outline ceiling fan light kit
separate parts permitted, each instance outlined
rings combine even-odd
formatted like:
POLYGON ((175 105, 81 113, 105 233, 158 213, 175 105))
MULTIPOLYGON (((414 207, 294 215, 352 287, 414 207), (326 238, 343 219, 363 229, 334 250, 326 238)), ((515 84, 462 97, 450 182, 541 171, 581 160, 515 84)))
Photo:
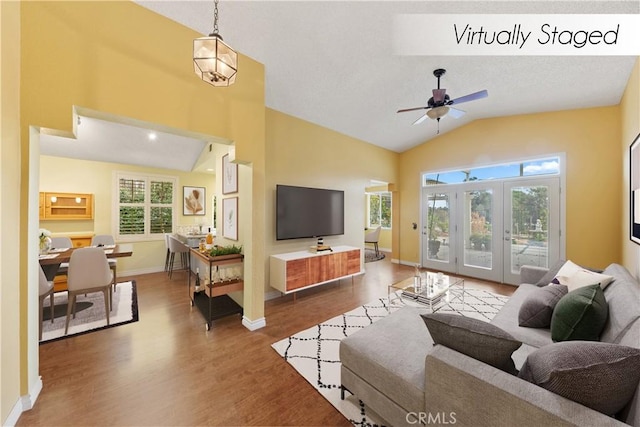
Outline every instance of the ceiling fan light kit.
POLYGON ((422 110, 427 110, 425 115, 418 118, 413 124, 420 124, 426 116, 437 121, 438 125, 437 133, 439 134, 439 123, 440 119, 448 114, 455 118, 462 117, 466 112, 450 106, 487 97, 489 92, 484 90, 453 99, 447 94, 445 89, 440 89, 440 78, 446 73, 445 69, 440 68, 433 71, 433 75, 437 78, 437 89, 432 90, 433 95, 428 101, 426 106, 397 110, 398 113, 422 110))
POLYGON ((194 73, 204 81, 214 86, 230 86, 235 82, 237 71, 237 53, 228 45, 223 40, 218 31, 218 0, 214 1, 214 27, 213 32, 206 37, 198 38, 194 40, 193 51, 194 73))

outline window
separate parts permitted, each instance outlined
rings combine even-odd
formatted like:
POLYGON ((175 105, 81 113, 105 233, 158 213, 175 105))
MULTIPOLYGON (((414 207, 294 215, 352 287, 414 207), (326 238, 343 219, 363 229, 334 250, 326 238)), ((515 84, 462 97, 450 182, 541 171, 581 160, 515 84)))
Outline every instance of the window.
POLYGON ((176 181, 174 177, 136 175, 121 173, 116 173, 116 184, 118 197, 117 204, 117 210, 114 216, 117 220, 116 233, 118 239, 125 240, 138 240, 159 237, 164 233, 169 233, 173 232, 174 216, 174 206, 176 181))
POLYGON ((383 228, 391 228, 391 216, 392 198, 390 192, 380 192, 378 193, 367 193, 367 199, 369 212, 368 217, 368 227, 371 228, 379 226, 383 228))
POLYGON ((527 176, 556 175, 560 175, 560 159, 556 157, 542 159, 530 160, 516 163, 491 165, 465 170, 424 173, 423 178, 423 186, 446 184, 453 184, 474 181, 511 178, 527 176))

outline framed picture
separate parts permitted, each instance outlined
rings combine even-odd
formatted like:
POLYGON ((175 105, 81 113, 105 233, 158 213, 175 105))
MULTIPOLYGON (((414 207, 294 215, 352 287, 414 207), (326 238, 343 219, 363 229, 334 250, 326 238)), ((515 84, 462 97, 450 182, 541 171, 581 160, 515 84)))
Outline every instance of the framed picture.
POLYGON ((232 240, 238 240, 238 197, 229 198, 223 199, 222 208, 223 230, 223 237, 232 240))
POLYGON ((640 244, 640 133, 632 143, 630 147, 630 229, 630 239, 635 243, 640 244))
POLYGON ((206 191, 205 187, 199 187, 183 186, 183 216, 204 216, 206 212, 206 191))
POLYGON ((238 193, 238 165, 229 161, 229 155, 227 154, 222 157, 222 193, 227 194, 238 193))

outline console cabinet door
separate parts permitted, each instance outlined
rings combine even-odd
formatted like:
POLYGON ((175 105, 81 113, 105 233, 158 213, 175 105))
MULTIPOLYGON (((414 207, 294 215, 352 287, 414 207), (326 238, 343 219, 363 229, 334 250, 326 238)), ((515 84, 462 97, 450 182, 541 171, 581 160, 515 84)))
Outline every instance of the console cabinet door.
POLYGON ((325 255, 309 258, 309 284, 324 282, 339 277, 339 254, 328 254, 325 255))
POLYGON ((291 260, 286 262, 286 287, 287 291, 300 288, 308 285, 309 281, 308 274, 308 266, 307 259, 299 259, 297 260, 291 260))
POLYGON ((342 275, 347 275, 356 274, 361 271, 360 262, 361 264, 360 250, 346 251, 346 272, 342 275))

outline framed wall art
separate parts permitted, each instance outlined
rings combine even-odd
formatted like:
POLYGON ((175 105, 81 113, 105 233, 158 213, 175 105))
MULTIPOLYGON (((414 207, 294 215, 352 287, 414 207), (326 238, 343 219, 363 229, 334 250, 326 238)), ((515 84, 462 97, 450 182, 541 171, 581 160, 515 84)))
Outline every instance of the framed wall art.
POLYGON ((227 194, 238 193, 238 165, 230 162, 228 153, 222 157, 222 193, 227 194))
POLYGON ((205 187, 201 187, 183 186, 183 216, 204 216, 206 213, 206 191, 205 187))
POLYGON ((640 133, 630 145, 630 187, 630 239, 635 243, 640 244, 640 133))
POLYGON ((227 239, 234 240, 238 240, 238 197, 229 198, 223 199, 222 206, 223 237, 227 239))

